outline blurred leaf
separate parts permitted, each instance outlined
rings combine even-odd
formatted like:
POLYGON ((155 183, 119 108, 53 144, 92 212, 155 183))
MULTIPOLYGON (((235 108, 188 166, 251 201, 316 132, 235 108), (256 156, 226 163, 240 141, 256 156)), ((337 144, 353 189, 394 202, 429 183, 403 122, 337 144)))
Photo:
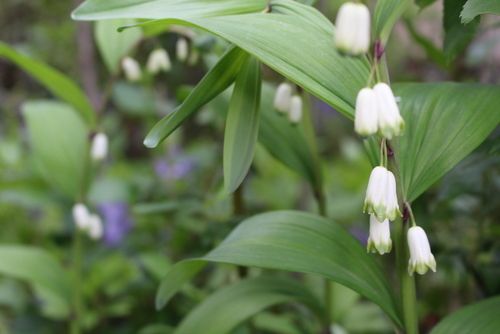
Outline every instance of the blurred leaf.
POLYGON ((396 94, 401 97, 401 111, 406 123, 405 134, 394 141, 394 145, 401 175, 401 182, 403 193, 408 201, 413 201, 478 146, 497 126, 500 120, 500 114, 497 109, 500 104, 500 88, 496 86, 469 84, 446 83, 426 84, 411 83, 395 85, 396 94))
POLYGON ((424 50, 429 59, 430 59, 436 64, 442 68, 446 69, 448 66, 445 54, 443 52, 440 48, 436 47, 432 41, 423 35, 418 32, 415 28, 413 24, 410 20, 404 20, 408 31, 412 37, 424 50))
POLYGON ((381 269, 373 259, 354 238, 339 225, 322 217, 307 213, 290 211, 277 211, 258 215, 244 221, 216 248, 202 258, 184 261, 174 265, 162 282, 157 295, 157 308, 163 307, 177 290, 189 279, 201 269, 206 261, 291 271, 318 274, 351 288, 380 306, 397 325, 401 325, 400 316, 390 287, 381 269))
POLYGON ((255 328, 263 332, 268 333, 267 332, 283 334, 302 334, 303 332, 298 327, 295 322, 295 320, 291 313, 287 314, 274 314, 270 312, 261 312, 252 319, 252 323, 255 328))
POLYGON ((85 173, 88 161, 89 149, 87 128, 81 119, 71 106, 60 102, 44 101, 26 102, 22 107, 23 113, 26 120, 34 162, 35 166, 47 182, 57 189, 73 199, 77 198, 82 190, 85 182, 85 173))
MULTIPOLYGON (((261 61, 318 97, 329 103, 346 116, 352 118, 354 110, 353 106, 357 93, 366 83, 366 78, 369 73, 368 59, 361 57, 347 57, 339 54, 333 46, 333 34, 334 28, 330 21, 314 8, 290 0, 273 0, 270 4, 272 9, 270 13, 258 13, 200 18, 198 12, 214 1, 192 0, 190 11, 183 11, 182 15, 178 15, 179 6, 167 7, 170 1, 164 2, 166 6, 160 15, 165 19, 146 23, 146 26, 163 25, 173 22, 202 28, 222 37, 253 55, 261 61)), ((81 15, 77 12, 73 17, 77 19, 114 19, 121 15, 88 6, 88 15, 81 15)), ((134 14, 130 13, 126 17, 148 17, 148 11, 135 10, 134 14)), ((130 7, 130 11, 138 8, 130 7)))
POLYGON ((207 17, 255 12, 264 10, 267 4, 266 0, 191 0, 105 0, 87 0, 76 9, 72 14, 72 19, 83 20, 99 20, 117 18, 158 19, 167 17, 178 19, 196 18, 207 17))
POLYGON ((86 96, 72 80, 63 74, 43 63, 21 54, 11 48, 6 44, 0 41, 0 57, 6 58, 14 63, 32 76, 56 96, 61 99, 72 105, 75 109, 79 111, 83 119, 91 126, 95 123, 95 115, 92 106, 86 96))
POLYGON ((299 282, 289 279, 266 277, 259 277, 240 281, 228 287, 219 290, 209 297, 199 305, 190 313, 183 320, 176 330, 175 334, 191 334, 195 333, 214 334, 223 334, 228 333, 238 325, 257 313, 273 305, 295 301, 303 303, 307 305, 321 315, 321 305, 315 297, 299 282))
POLYGON ((436 0, 415 0, 416 4, 422 9, 436 2, 436 0))
POLYGON ((496 296, 465 307, 445 318, 431 331, 431 334, 467 333, 484 334, 497 333, 500 326, 500 318, 498 315, 498 311, 500 308, 500 297, 496 296))
POLYGON ((95 40, 101 55, 110 73, 115 74, 119 72, 121 59, 127 55, 131 50, 140 40, 142 36, 141 30, 133 29, 119 33, 118 28, 125 25, 133 24, 136 21, 132 20, 120 19, 122 20, 105 20, 96 22, 94 29, 95 40))
POLYGON ((466 0, 444 0, 444 7, 443 22, 445 34, 444 43, 444 52, 449 63, 458 55, 462 53, 474 37, 479 24, 479 18, 465 25, 460 21, 460 13, 466 0))
POLYGON ((150 148, 154 148, 177 128, 187 118, 201 107, 223 91, 232 84, 240 70, 241 66, 248 55, 240 49, 236 48, 232 48, 224 54, 216 65, 209 71, 192 91, 186 99, 178 108, 158 122, 148 134, 144 141, 145 145, 150 148))
POLYGON ((226 120, 226 125, 224 135, 224 152, 223 156, 224 178, 224 186, 227 192, 231 193, 236 190, 244 179, 251 165, 253 158, 259 130, 259 116, 261 89, 261 74, 260 63, 253 57, 248 57, 242 66, 236 80, 226 120))
POLYGON ((380 38, 381 42, 385 46, 388 40, 392 30, 394 26, 397 21, 402 15, 407 8, 411 4, 411 0, 383 0, 377 2, 373 16, 373 25, 375 34, 375 38, 380 38))
POLYGON ((463 7, 463 9, 460 14, 462 21, 464 24, 468 23, 473 20, 477 16, 483 14, 489 14, 500 15, 500 1, 496 0, 468 0, 463 7))
POLYGON ((161 324, 151 324, 139 330, 138 334, 169 334, 174 333, 174 329, 172 327, 161 324))
POLYGON ((0 246, 0 273, 18 279, 25 281, 34 287, 41 297, 46 297, 50 305, 57 307, 57 309, 51 308, 47 309, 53 316, 55 309, 59 315, 68 315, 71 302, 71 297, 70 280, 68 275, 57 261, 48 253, 43 250, 34 247, 20 246, 0 246))
POLYGON ((153 115, 157 107, 155 100, 156 98, 152 90, 148 87, 141 85, 123 82, 119 82, 113 85, 113 101, 119 110, 134 116, 138 116, 153 115))

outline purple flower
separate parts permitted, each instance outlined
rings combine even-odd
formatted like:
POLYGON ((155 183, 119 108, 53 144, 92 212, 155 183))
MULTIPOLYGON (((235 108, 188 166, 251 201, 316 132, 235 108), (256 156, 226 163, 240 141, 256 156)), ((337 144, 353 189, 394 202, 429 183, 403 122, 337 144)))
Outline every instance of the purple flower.
POLYGON ((98 205, 99 211, 104 220, 104 240, 106 244, 111 247, 115 247, 120 244, 129 232, 132 227, 132 223, 127 204, 123 202, 110 202, 108 203, 102 203, 98 205))
POLYGON ((158 176, 162 179, 168 181, 174 181, 182 179, 192 172, 194 168, 194 163, 193 159, 183 153, 179 147, 175 146, 171 148, 166 158, 163 158, 155 161, 154 166, 155 171, 158 176))

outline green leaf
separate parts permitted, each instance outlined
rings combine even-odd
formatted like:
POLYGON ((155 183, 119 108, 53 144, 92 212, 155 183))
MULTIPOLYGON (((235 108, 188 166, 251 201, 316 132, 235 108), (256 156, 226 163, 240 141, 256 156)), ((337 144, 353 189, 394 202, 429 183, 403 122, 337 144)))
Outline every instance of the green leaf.
POLYGON ((186 99, 178 108, 158 122, 148 134, 144 141, 145 147, 154 148, 177 128, 188 117, 231 85, 239 72, 242 65, 248 56, 245 52, 237 48, 232 48, 222 56, 218 63, 209 71, 192 91, 186 99))
MULTIPOLYGON (((193 0, 189 12, 185 7, 182 16, 176 14, 177 6, 169 6, 170 1, 165 1, 165 8, 160 14, 165 20, 154 21, 146 25, 162 25, 170 23, 182 24, 198 27, 211 32, 227 40, 248 52, 270 67, 304 88, 307 91, 327 102, 348 117, 353 118, 355 95, 366 83, 369 72, 368 59, 361 57, 349 57, 339 54, 334 47, 334 27, 321 13, 312 7, 289 0, 274 0, 270 2, 271 13, 259 13, 218 16, 201 19, 197 13, 211 3, 219 3, 219 1, 193 0)), ((87 11, 87 15, 81 15, 77 12, 74 16, 77 19, 113 19, 122 16, 94 7, 87 11)), ((131 13, 125 17, 144 17, 148 13, 137 8, 129 7, 135 10, 131 13)))
POLYGON ((392 30, 394 26, 397 21, 402 15, 408 7, 412 0, 379 0, 377 2, 373 16, 373 25, 375 34, 375 38, 380 38, 381 42, 385 46, 390 36, 392 30))
POLYGON ((6 58, 14 63, 32 76, 56 96, 61 99, 70 104, 79 111, 83 119, 91 126, 95 123, 95 115, 92 106, 86 96, 76 84, 65 75, 43 63, 26 56, 18 52, 4 43, 0 42, 0 57, 6 58))
POLYGON ((500 297, 496 296, 465 307, 447 317, 439 323, 431 332, 431 334, 446 334, 450 333, 473 334, 486 334, 497 333, 500 326, 500 318, 498 315, 498 311, 500 308, 500 297))
POLYGON ((64 103, 48 101, 35 101, 26 103, 22 106, 23 114, 26 119, 35 168, 37 168, 43 178, 51 185, 71 198, 76 199, 83 188, 89 149, 88 138, 88 129, 76 112, 72 107, 64 103))
POLYGON ((247 0, 243 1, 239 0, 164 0, 87 0, 76 9, 72 14, 72 19, 83 20, 97 20, 117 18, 161 19, 166 17, 180 19, 207 17, 255 12, 264 10, 267 4, 267 0, 247 0))
POLYGON ((121 59, 127 55, 135 45, 139 42, 142 37, 142 32, 138 29, 132 29, 118 33, 118 28, 125 25, 133 24, 136 21, 132 20, 120 19, 122 20, 107 20, 99 21, 95 24, 94 33, 96 42, 101 55, 110 73, 115 74, 119 72, 121 59))
POLYGON ((500 87, 475 84, 441 83, 424 84, 413 83, 395 85, 395 94, 401 97, 401 112, 406 124, 405 134, 394 141, 394 146, 401 176, 401 184, 405 198, 409 201, 413 201, 485 140, 490 133, 496 128, 500 121, 500 114, 497 109, 500 104, 500 87))
POLYGON ((5 246, 0 246, 0 273, 8 276, 28 282, 36 290, 40 292, 42 297, 50 297, 52 303, 55 303, 66 310, 70 310, 71 300, 71 293, 69 276, 58 262, 49 254, 43 250, 34 247, 20 246, 5 246))
POLYGON ((473 20, 476 16, 484 14, 489 14, 500 15, 500 2, 497 0, 468 0, 463 7, 463 9, 460 14, 463 24, 468 23, 473 20))
POLYGON ((224 182, 225 189, 230 193, 236 190, 245 177, 252 163, 258 136, 261 87, 261 74, 260 63, 253 57, 248 57, 246 61, 242 66, 238 75, 236 81, 229 107, 226 123, 224 138, 224 152, 223 156, 224 182))
POLYGON ((307 273, 320 275, 351 288, 380 306, 399 327, 402 322, 390 287, 382 270, 356 239, 355 239, 339 225, 325 218, 303 212, 283 211, 261 214, 245 220, 215 249, 202 258, 184 261, 174 265, 162 282, 157 295, 157 307, 161 308, 183 283, 201 269, 206 261, 307 273))
POLYGON ((416 4, 422 9, 436 2, 436 0, 415 0, 416 4))
POLYGON ((299 282, 290 279, 267 277, 259 277, 237 282, 230 286, 217 291, 199 305, 186 317, 183 320, 176 330, 174 334, 190 334, 194 333, 215 334, 223 334, 228 333, 238 325, 259 312, 274 305, 291 302, 302 302, 321 315, 322 308, 316 297, 299 282))
POLYGON ((412 37, 424 50, 428 58, 432 60, 436 64, 442 68, 447 69, 448 66, 446 57, 442 50, 434 45, 432 41, 423 35, 418 32, 415 28, 413 24, 410 20, 404 20, 408 31, 412 37))
POLYGON ((445 34, 444 43, 444 52, 448 62, 451 62, 454 58, 465 50, 474 37, 479 24, 479 18, 465 25, 462 24, 459 15, 466 0, 444 0, 444 13, 443 22, 445 34))

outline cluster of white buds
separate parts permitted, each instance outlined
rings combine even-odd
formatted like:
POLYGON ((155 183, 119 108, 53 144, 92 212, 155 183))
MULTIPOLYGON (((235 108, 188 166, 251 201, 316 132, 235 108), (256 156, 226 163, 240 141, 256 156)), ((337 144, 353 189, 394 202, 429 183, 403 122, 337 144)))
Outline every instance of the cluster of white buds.
POLYGON ((108 142, 108 138, 105 133, 99 132, 93 138, 91 145, 91 149, 90 153, 92 160, 96 161, 100 161, 105 159, 107 157, 109 144, 108 142))
POLYGON ((289 120, 293 124, 297 124, 301 122, 303 114, 303 101, 300 95, 292 95, 293 88, 290 84, 286 83, 281 83, 277 88, 274 100, 274 108, 279 112, 287 115, 289 120))
POLYGON ((359 134, 365 136, 373 135, 378 132, 384 137, 390 140, 395 136, 400 136, 404 128, 404 121, 400 114, 398 105, 391 89, 387 84, 380 82, 375 85, 372 89, 367 87, 360 90, 357 96, 355 114, 355 131, 359 134))
POLYGON ((177 59, 181 62, 185 62, 188 58, 189 52, 189 44, 187 40, 182 37, 177 40, 176 47, 176 55, 177 59))
POLYGON ((122 61, 121 63, 124 74, 128 81, 134 82, 139 81, 142 77, 142 72, 141 68, 139 64, 134 58, 130 57, 125 57, 122 61))
POLYGON ((370 14, 368 9, 364 4, 348 2, 342 5, 339 10, 336 20, 335 44, 338 50, 344 53, 355 56, 364 54, 368 51, 370 44, 370 14))
POLYGON ((95 240, 101 239, 103 234, 103 226, 102 222, 100 218, 97 214, 90 213, 88 209, 83 203, 78 203, 73 206, 72 213, 74 221, 76 225, 79 229, 88 233, 89 237, 95 240))
POLYGON ((171 67, 171 63, 170 58, 166 50, 162 48, 154 49, 150 54, 148 58, 147 64, 146 66, 149 73, 155 75, 163 71, 166 72, 170 71, 171 67))

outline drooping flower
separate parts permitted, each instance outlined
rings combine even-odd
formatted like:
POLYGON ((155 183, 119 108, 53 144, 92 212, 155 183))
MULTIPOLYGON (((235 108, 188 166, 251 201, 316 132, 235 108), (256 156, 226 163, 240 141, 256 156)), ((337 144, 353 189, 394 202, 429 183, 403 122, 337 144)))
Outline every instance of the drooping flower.
POLYGON ((102 238, 103 232, 103 228, 101 218, 96 214, 90 214, 89 218, 88 219, 88 233, 90 237, 94 240, 98 240, 102 238))
POLYGON ((187 60, 189 52, 189 46, 188 41, 184 38, 180 37, 177 41, 176 46, 176 55, 177 59, 181 62, 185 62, 187 60))
POLYGON ((128 80, 132 82, 140 80, 142 76, 142 72, 139 63, 134 59, 130 57, 125 57, 122 61, 122 68, 127 79, 128 80))
POLYGON ((404 121, 400 114, 399 108, 391 88, 385 83, 380 82, 375 85, 373 89, 376 96, 379 111, 378 114, 378 122, 379 132, 386 138, 390 140, 394 136, 400 136, 404 128, 404 121))
POLYGON ((152 74, 157 74, 162 71, 167 72, 171 69, 171 62, 168 54, 165 49, 160 48, 152 51, 148 57, 147 66, 148 71, 152 74))
POLYGON ((274 108, 278 111, 284 113, 288 113, 290 107, 292 95, 292 86, 289 84, 284 82, 279 85, 276 91, 274 99, 274 108))
POLYGON ((410 254, 408 269, 409 274, 412 275, 415 271, 422 275, 426 273, 430 268, 434 273, 436 270, 436 262, 434 257, 431 251, 429 242, 427 236, 425 232, 421 227, 417 226, 412 226, 408 231, 407 237, 410 254))
POLYGON ((379 221, 383 221, 386 219, 393 221, 400 213, 397 197, 396 182, 393 173, 382 166, 379 166, 374 168, 370 176, 364 204, 364 212, 375 215, 379 221))
POLYGON ((365 5, 356 3, 349 2, 342 5, 339 10, 336 20, 335 44, 337 49, 342 52, 352 55, 360 55, 365 53, 368 51, 370 43, 370 14, 368 9, 365 5))
POLYGON ((108 153, 108 137, 103 133, 97 133, 94 137, 92 141, 91 148, 91 156, 92 160, 97 161, 99 161, 105 159, 108 153))
POLYGON ((88 228, 89 224, 89 218, 90 214, 88 209, 84 204, 80 203, 76 203, 73 207, 72 209, 72 213, 73 219, 76 225, 79 229, 84 230, 88 228))
POLYGON ((392 241, 390 235, 390 225, 389 220, 386 219, 381 222, 373 215, 370 215, 370 232, 367 247, 367 251, 375 253, 376 252, 382 255, 391 251, 392 245, 392 241))
POLYGON ((296 95, 291 98, 290 103, 290 108, 288 112, 288 116, 289 120, 292 124, 297 124, 301 121, 303 112, 303 103, 302 98, 298 95, 296 95))
POLYGON ((359 91, 356 101, 355 118, 355 131, 359 134, 363 136, 367 136, 375 134, 378 130, 378 117, 379 109, 376 96, 373 90, 369 88, 364 88, 359 91))

